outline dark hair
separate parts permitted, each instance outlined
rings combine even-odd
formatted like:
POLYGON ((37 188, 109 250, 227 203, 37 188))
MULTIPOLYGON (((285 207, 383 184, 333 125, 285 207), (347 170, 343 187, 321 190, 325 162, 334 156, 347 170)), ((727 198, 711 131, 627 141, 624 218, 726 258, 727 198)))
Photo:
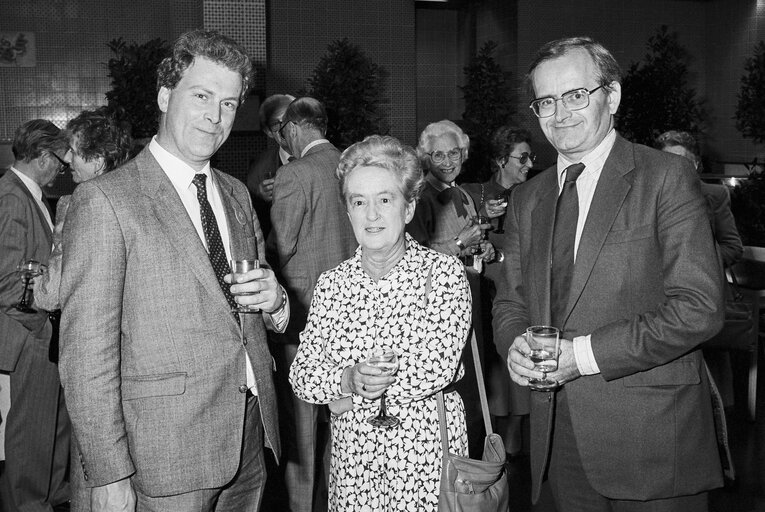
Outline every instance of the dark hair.
POLYGON ((60 129, 51 122, 43 119, 35 119, 26 122, 19 126, 15 132, 12 147, 12 152, 16 161, 20 161, 29 162, 41 156, 44 151, 51 152, 57 150, 64 150, 66 147, 66 139, 62 134, 60 129))
POLYGON ((287 94, 273 94, 264 100, 259 109, 259 118, 261 129, 269 128, 277 119, 276 113, 287 108, 286 107, 296 98, 294 96, 287 94))
POLYGON ((202 57, 240 74, 242 81, 242 89, 239 100, 243 104, 252 81, 252 63, 244 48, 233 40, 215 31, 197 29, 182 34, 173 44, 170 55, 163 60, 158 67, 157 74, 157 88, 165 87, 169 89, 175 88, 185 72, 197 57, 202 57))
POLYGON ((584 50, 591 56, 598 70, 597 80, 599 85, 603 85, 607 90, 612 82, 621 82, 621 70, 618 63, 611 53, 603 46, 589 37, 572 37, 551 41, 540 47, 531 63, 525 78, 527 88, 533 94, 535 93, 533 87, 533 72, 541 63, 561 57, 573 51, 584 50))
POLYGON ((391 171, 400 182, 402 193, 407 203, 418 199, 424 185, 424 178, 418 157, 414 149, 395 138, 390 136, 370 135, 363 140, 352 145, 343 152, 336 171, 337 176, 340 182, 341 194, 345 197, 345 186, 346 180, 353 170, 361 166, 377 167, 391 171))
POLYGON ((497 128, 492 134, 490 141, 490 155, 492 159, 497 159, 506 157, 512 153, 516 145, 524 142, 530 145, 531 141, 531 136, 528 130, 512 125, 504 125, 497 128))
POLYGON ((681 146, 698 158, 700 153, 698 144, 695 138, 688 132, 683 131, 669 130, 658 136, 656 140, 657 149, 663 149, 670 146, 681 146))
POLYGON ((119 166, 128 160, 132 147, 131 126, 126 122, 117 120, 107 107, 102 107, 92 111, 84 111, 67 123, 66 132, 72 147, 87 162, 101 156, 104 160, 104 172, 108 172, 119 166))
POLYGON ((290 121, 298 125, 307 125, 318 131, 323 135, 326 133, 327 125, 327 115, 324 105, 318 100, 308 96, 298 98, 291 102, 287 108, 283 118, 283 123, 290 121))

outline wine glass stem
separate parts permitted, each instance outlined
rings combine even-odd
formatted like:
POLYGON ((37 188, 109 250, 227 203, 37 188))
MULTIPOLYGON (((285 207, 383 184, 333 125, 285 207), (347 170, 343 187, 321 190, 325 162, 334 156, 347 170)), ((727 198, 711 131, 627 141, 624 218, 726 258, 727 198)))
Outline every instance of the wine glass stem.
POLYGON ((27 304, 27 297, 29 284, 29 280, 25 278, 24 282, 24 286, 22 294, 20 301, 19 300, 20 305, 26 306, 27 304))
POLYGON ((387 416, 386 403, 386 395, 384 392, 381 396, 381 400, 380 407, 378 415, 378 417, 385 417, 387 416))

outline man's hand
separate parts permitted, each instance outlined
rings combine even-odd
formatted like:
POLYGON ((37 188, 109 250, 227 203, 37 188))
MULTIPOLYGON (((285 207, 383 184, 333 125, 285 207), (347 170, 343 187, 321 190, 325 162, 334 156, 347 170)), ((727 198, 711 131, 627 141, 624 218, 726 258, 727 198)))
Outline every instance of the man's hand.
POLYGON ((261 181, 256 190, 256 196, 260 199, 270 203, 273 199, 274 178, 267 178, 261 181))
POLYGON ((91 492, 91 508, 93 512, 135 512, 136 508, 136 496, 130 479, 126 478, 106 485, 93 488, 91 492))
POLYGON ((232 278, 232 274, 228 274, 224 279, 227 283, 231 283, 231 293, 235 296, 235 300, 242 305, 254 306, 266 313, 270 313, 275 311, 282 305, 283 299, 280 286, 273 271, 267 268, 262 267, 254 269, 242 274, 236 274, 236 282, 232 278))
POLYGON ((579 378, 581 375, 576 362, 572 341, 565 339, 560 339, 560 345, 561 349, 559 357, 558 368, 555 372, 548 373, 548 377, 557 381, 561 385, 579 378))
MULTIPOLYGON (((524 334, 516 337, 509 351, 507 365, 512 380, 522 386, 529 386, 529 378, 541 379, 546 375, 539 371, 534 370, 534 363, 529 357, 531 351, 524 334)), ((547 378, 553 379, 562 385, 581 376, 577 366, 573 350, 573 342, 565 339, 560 339, 561 350, 559 355, 558 370, 546 374, 547 378)))

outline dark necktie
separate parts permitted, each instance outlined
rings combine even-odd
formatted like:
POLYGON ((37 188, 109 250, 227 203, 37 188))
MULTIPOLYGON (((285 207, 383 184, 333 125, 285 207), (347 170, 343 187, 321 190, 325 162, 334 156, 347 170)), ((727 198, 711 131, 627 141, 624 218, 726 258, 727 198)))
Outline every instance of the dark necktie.
POLYGON ((228 302, 232 309, 237 306, 233 296, 230 291, 230 285, 224 282, 224 276, 230 273, 225 251, 215 215, 207 198, 206 185, 206 175, 202 173, 197 173, 192 181, 197 190, 197 196, 200 206, 201 219, 208 250, 208 255, 220 286, 228 302))
POLYGON ((557 201, 552 247, 551 268, 551 322, 553 326, 563 329, 563 315, 568 301, 574 263, 574 248, 579 209, 576 181, 585 168, 585 164, 577 163, 566 168, 564 185, 557 201))
POLYGON ((449 187, 439 192, 437 199, 441 204, 446 205, 451 201, 453 204, 459 217, 467 217, 468 214, 465 205, 469 203, 459 188, 455 186, 456 187, 449 187))

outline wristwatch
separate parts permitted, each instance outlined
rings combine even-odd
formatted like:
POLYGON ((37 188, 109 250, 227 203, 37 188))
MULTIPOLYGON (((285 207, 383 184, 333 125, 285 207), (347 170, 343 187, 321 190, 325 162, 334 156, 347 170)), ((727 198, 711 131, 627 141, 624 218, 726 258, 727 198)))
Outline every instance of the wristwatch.
POLYGON ((274 315, 280 313, 285 307, 287 303, 287 294, 285 288, 282 286, 280 286, 282 295, 282 302, 278 308, 277 308, 273 311, 267 314, 274 315))

